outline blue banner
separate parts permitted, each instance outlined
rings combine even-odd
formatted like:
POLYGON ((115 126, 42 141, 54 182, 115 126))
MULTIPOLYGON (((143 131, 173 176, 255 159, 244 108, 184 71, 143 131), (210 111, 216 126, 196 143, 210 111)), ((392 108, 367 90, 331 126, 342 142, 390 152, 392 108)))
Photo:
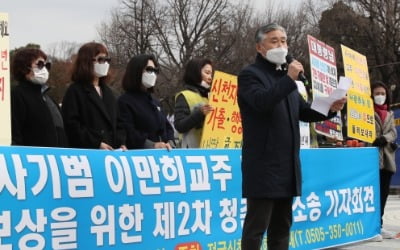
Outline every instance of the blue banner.
POLYGON ((336 148, 329 149, 302 150, 301 155, 303 179, 303 185, 302 196, 295 198, 293 205, 293 222, 290 245, 292 249, 317 249, 335 246, 358 241, 372 237, 380 233, 380 208, 378 154, 377 148, 336 148))
MULTIPOLYGON (((392 176, 391 183, 391 187, 400 189, 400 150, 398 149, 395 153, 395 158, 397 170, 395 174, 392 176)), ((395 123, 398 136, 397 137, 396 143, 399 145, 400 145, 400 108, 398 108, 394 110, 393 109, 394 113, 395 123)))
MULTIPOLYGON (((173 250, 240 249, 241 232, 246 209, 246 202, 241 196, 240 150, 161 150, 113 151, 22 147, 0 147, 0 249, 93 249, 100 247, 107 249, 173 250)), ((306 149, 301 151, 304 185, 302 197, 296 198, 293 204, 293 225, 290 242, 291 249, 308 249, 328 247, 370 238, 379 233, 380 222, 378 176, 378 156, 375 148, 356 148, 352 149, 306 149)))

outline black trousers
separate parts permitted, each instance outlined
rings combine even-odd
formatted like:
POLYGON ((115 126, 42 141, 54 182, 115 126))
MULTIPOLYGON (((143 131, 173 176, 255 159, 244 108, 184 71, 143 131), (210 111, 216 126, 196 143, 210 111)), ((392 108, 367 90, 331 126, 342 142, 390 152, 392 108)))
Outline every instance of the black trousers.
POLYGON ((390 189, 390 184, 393 173, 389 171, 381 169, 380 172, 380 194, 381 214, 381 228, 383 223, 383 218, 385 206, 386 204, 390 189))
POLYGON ((288 250, 289 244, 290 228, 292 224, 292 204, 293 200, 292 198, 278 199, 253 199, 247 198, 247 211, 244 223, 241 242, 241 250, 259 250, 261 246, 263 236, 266 230, 267 232, 267 242, 268 250, 288 250))

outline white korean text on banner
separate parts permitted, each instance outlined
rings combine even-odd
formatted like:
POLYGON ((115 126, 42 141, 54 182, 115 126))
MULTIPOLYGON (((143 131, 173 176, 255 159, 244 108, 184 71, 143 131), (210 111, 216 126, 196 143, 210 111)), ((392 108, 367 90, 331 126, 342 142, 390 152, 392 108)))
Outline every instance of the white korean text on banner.
POLYGON ((1 123, 0 138, 0 145, 11 145, 11 124, 10 101, 10 79, 9 46, 9 38, 8 13, 0 13, 0 118, 1 123))
MULTIPOLYGON (((174 249, 239 249, 242 227, 246 211, 246 200, 241 198, 240 149, 158 150, 115 151, 22 147, 0 147, 0 249, 61 249, 144 249, 149 250, 174 249)), ((316 249, 358 241, 372 237, 380 232, 380 220, 378 176, 378 153, 376 148, 339 149, 301 149, 304 182, 303 196, 295 198, 293 205, 293 224, 290 236, 290 249, 316 249)))
MULTIPOLYGON (((337 77, 336 60, 334 48, 324 43, 309 35, 307 35, 310 58, 310 62, 312 81, 313 96, 327 96, 331 94, 334 89, 338 87, 337 77)), ((329 120, 314 123, 315 125, 315 131, 319 134, 339 140, 343 140, 342 127, 342 121, 339 111, 336 116, 329 120)))

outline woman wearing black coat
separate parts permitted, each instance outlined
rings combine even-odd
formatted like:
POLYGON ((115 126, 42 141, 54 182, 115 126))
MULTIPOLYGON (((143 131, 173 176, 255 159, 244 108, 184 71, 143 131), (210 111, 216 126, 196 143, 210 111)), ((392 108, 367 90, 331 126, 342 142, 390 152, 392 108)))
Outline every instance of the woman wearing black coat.
POLYGON ((173 128, 162 111, 159 101, 153 97, 151 93, 156 83, 158 68, 157 61, 153 55, 142 54, 134 57, 128 63, 125 74, 123 78, 122 85, 126 93, 121 96, 118 100, 119 114, 119 123, 125 128, 127 136, 126 145, 128 149, 143 149, 162 148, 171 149, 174 137, 173 132, 173 128))
POLYGON ((108 73, 110 60, 107 50, 102 44, 91 42, 82 46, 79 50, 72 74, 72 83, 69 87, 64 97, 62 105, 62 112, 66 130, 71 147, 86 148, 111 150, 117 148, 126 149, 125 144, 125 136, 124 131, 117 128, 117 108, 116 99, 111 90, 106 84, 108 73))
POLYGON ((12 129, 12 145, 36 146, 53 147, 67 147, 67 138, 64 131, 64 125, 59 107, 47 94, 49 88, 46 84, 49 76, 50 63, 45 61, 48 59, 44 52, 39 49, 25 48, 17 52, 14 58, 12 66, 13 77, 18 81, 18 85, 13 88, 11 92, 11 107, 12 129))

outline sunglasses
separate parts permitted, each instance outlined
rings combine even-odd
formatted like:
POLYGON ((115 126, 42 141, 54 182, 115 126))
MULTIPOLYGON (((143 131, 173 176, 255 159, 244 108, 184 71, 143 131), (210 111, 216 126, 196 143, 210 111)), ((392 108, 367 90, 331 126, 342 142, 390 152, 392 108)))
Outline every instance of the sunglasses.
POLYGON ((100 57, 93 59, 93 61, 96 61, 101 64, 106 63, 104 62, 110 63, 111 59, 110 57, 104 57, 100 56, 100 57))
POLYGON ((149 73, 153 73, 158 74, 159 73, 159 69, 157 68, 155 68, 151 66, 147 66, 145 69, 145 71, 149 73))
POLYGON ((50 70, 51 66, 51 63, 50 62, 46 62, 41 60, 37 62, 36 65, 38 69, 43 69, 43 67, 46 67, 47 70, 50 70))

